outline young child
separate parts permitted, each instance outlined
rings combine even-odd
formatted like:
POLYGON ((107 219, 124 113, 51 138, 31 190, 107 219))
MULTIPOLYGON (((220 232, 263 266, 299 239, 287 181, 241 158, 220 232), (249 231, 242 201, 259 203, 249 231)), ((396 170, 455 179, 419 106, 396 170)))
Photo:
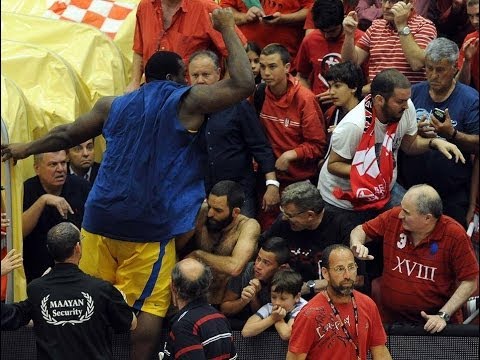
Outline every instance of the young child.
POLYGON ((276 272, 271 283, 271 302, 260 308, 257 312, 248 319, 242 330, 242 336, 247 337, 256 336, 270 327, 274 325, 282 340, 289 340, 293 323, 296 316, 300 310, 307 302, 301 296, 301 290, 303 282, 301 275, 291 269, 283 269, 276 272))
POLYGON ((254 42, 247 42, 246 47, 246 51, 249 58, 253 74, 254 74, 255 78, 255 84, 259 84, 261 82, 260 69, 260 64, 259 57, 260 59, 261 48, 254 42))

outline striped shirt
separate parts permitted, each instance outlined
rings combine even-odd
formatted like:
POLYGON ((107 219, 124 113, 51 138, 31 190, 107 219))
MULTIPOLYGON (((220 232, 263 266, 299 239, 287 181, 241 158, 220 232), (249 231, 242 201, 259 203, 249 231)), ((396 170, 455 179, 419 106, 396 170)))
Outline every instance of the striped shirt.
POLYGON ((178 312, 171 320, 171 328, 164 352, 164 359, 178 359, 183 360, 192 359, 212 359, 233 360, 237 359, 236 349, 233 342, 232 332, 228 321, 223 314, 219 313, 216 309, 211 306, 204 300, 194 300, 178 312))
MULTIPOLYGON (((402 48, 397 30, 390 23, 383 19, 376 19, 367 30, 363 37, 355 45, 369 53, 369 81, 371 82, 376 75, 383 70, 390 68, 395 68, 401 72, 409 79, 412 84, 420 82, 426 79, 424 67, 418 71, 412 70, 405 56, 402 48)), ((437 34, 435 26, 430 20, 426 19, 419 15, 414 14, 409 19, 407 24, 417 44, 420 48, 425 49, 430 42, 436 38, 437 34)))

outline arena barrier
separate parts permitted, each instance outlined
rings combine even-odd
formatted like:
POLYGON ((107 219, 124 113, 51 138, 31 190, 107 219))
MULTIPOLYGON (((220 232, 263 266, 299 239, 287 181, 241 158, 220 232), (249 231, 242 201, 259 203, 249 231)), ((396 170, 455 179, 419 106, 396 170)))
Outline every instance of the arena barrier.
MULTIPOLYGON (((387 345, 394 360, 474 360, 478 359, 479 347, 479 325, 449 325, 442 333, 435 335, 426 334, 422 327, 392 325, 387 327, 388 341, 387 345)), ((239 331, 233 332, 239 360, 284 360, 288 344, 280 339, 277 333, 273 331, 267 331, 253 338, 243 338, 239 331)), ((31 360, 36 358, 36 352, 34 335, 32 328, 23 328, 16 331, 1 331, 1 360, 31 360)), ((113 350, 114 358, 120 360, 128 360, 129 355, 128 334, 114 334, 113 339, 113 350)), ((161 335, 165 337, 166 331, 161 335)))

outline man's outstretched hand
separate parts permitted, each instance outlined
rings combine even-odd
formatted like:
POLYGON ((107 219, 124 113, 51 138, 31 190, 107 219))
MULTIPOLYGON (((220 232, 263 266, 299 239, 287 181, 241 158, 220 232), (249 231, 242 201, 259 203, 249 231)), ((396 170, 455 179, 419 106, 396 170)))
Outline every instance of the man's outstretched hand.
POLYGON ((23 159, 29 156, 27 153, 27 145, 23 143, 15 143, 11 144, 2 144, 1 147, 1 161, 3 162, 13 158, 15 164, 17 160, 23 159))

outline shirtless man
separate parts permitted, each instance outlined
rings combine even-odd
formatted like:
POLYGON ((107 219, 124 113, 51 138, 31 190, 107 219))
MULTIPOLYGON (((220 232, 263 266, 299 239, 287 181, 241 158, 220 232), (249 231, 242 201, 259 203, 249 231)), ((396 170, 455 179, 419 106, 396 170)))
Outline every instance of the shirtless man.
POLYGON ((132 349, 129 357, 136 360, 149 359, 158 354, 163 319, 170 304, 170 276, 176 258, 174 238, 194 228, 197 213, 205 196, 203 180, 202 125, 207 114, 227 108, 249 96, 254 90, 254 79, 246 52, 236 32, 232 12, 216 8, 212 13, 213 27, 220 32, 228 49, 227 68, 231 76, 212 85, 183 86, 185 79, 185 66, 179 54, 159 50, 147 62, 145 69, 147 83, 136 91, 117 97, 100 98, 91 111, 81 116, 74 122, 56 127, 43 137, 27 144, 1 144, 2 161, 22 159, 33 154, 56 151, 72 147, 103 133, 108 142, 97 177, 87 200, 82 226, 82 241, 83 255, 79 267, 89 274, 111 282, 125 293, 129 305, 139 312, 137 329, 131 334, 132 349))
POLYGON ((240 214, 240 209, 244 201, 244 194, 242 188, 238 183, 228 180, 217 182, 212 189, 208 197, 207 202, 203 204, 198 216, 194 236, 197 249, 186 255, 200 260, 210 266, 213 272, 213 282, 210 288, 209 303, 213 305, 221 304, 229 277, 240 275, 255 253, 257 245, 257 240, 260 234, 260 226, 257 221, 240 214))

